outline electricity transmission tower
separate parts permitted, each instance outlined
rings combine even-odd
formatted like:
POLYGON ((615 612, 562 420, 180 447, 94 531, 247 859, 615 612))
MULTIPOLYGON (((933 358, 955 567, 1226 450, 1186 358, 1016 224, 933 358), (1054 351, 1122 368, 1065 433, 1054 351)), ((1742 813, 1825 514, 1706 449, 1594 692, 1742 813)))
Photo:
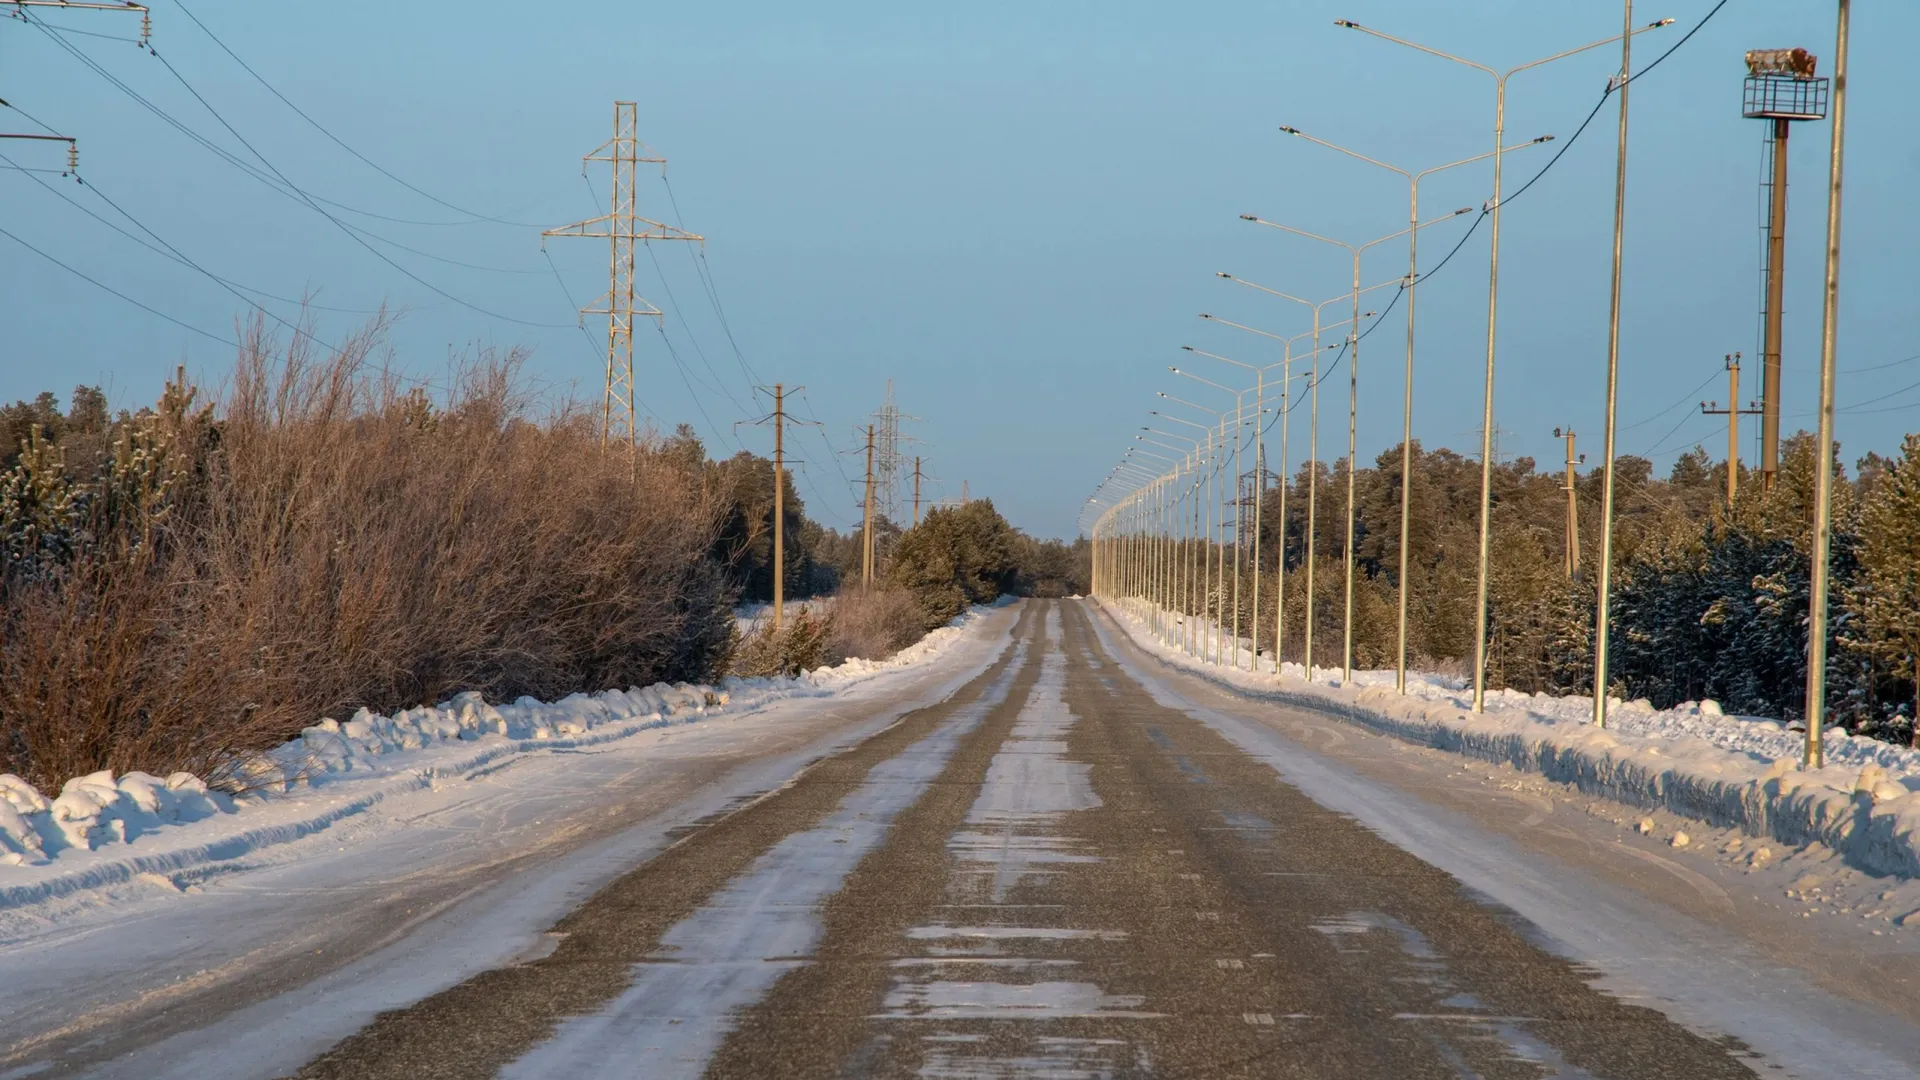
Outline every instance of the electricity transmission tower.
POLYGON ((900 443, 919 441, 900 432, 902 421, 918 422, 921 418, 902 413, 894 403, 892 380, 888 379, 883 406, 874 414, 875 446, 874 482, 879 503, 879 511, 889 522, 897 522, 900 512, 900 488, 904 470, 904 458, 900 451, 900 443))
POLYGON ((626 101, 615 101, 613 138, 583 158, 583 176, 586 162, 609 162, 612 174, 609 214, 543 232, 541 237, 567 237, 607 238, 610 243, 610 288, 598 303, 582 309, 582 314, 605 314, 608 319, 606 375, 602 431, 603 444, 623 433, 630 446, 637 442, 638 426, 634 402, 633 325, 636 316, 661 320, 663 313, 635 294, 635 244, 659 240, 703 242, 704 237, 639 216, 636 209, 636 175, 639 162, 658 163, 664 172, 665 162, 637 139, 637 104, 626 101))

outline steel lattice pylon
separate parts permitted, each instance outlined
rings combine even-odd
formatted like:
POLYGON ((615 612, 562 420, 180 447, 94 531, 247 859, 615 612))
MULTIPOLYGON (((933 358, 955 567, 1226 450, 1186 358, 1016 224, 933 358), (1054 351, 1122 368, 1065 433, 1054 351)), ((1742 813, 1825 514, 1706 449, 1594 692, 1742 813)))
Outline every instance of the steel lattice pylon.
POLYGON ((921 418, 903 413, 894 403, 893 384, 890 378, 886 384, 886 395, 882 406, 874 415, 876 423, 876 460, 875 465, 876 497, 880 511, 888 521, 898 523, 901 503, 899 489, 904 470, 900 444, 904 442, 918 442, 914 437, 902 434, 900 428, 902 421, 919 422, 921 418))
POLYGON ((635 293, 635 244, 656 240, 704 241, 702 236, 637 215, 636 176, 638 163, 659 163, 664 173, 665 162, 637 139, 637 103, 620 101, 614 102, 614 137, 583 159, 583 175, 586 162, 605 161, 612 165, 610 213, 542 233, 542 237, 553 236, 608 238, 610 242, 610 286, 598 304, 581 309, 583 314, 605 314, 608 318, 606 377, 602 432, 603 444, 615 437, 622 427, 630 446, 637 440, 638 426, 634 395, 633 328, 635 317, 663 318, 661 312, 635 293))

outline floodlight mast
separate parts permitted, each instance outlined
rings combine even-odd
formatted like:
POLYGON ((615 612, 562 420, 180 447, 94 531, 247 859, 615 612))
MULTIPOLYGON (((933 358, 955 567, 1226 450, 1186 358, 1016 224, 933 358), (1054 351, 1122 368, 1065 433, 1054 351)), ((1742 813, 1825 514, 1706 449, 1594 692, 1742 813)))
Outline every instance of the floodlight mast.
POLYGON ((1828 79, 1816 77, 1817 58, 1803 48, 1750 50, 1745 56, 1747 71, 1743 86, 1743 116, 1770 121, 1771 133, 1765 145, 1767 154, 1765 190, 1768 208, 1764 274, 1760 479, 1763 492, 1771 491, 1777 479, 1778 465, 1787 180, 1787 144, 1792 123, 1824 119, 1828 108, 1828 79))

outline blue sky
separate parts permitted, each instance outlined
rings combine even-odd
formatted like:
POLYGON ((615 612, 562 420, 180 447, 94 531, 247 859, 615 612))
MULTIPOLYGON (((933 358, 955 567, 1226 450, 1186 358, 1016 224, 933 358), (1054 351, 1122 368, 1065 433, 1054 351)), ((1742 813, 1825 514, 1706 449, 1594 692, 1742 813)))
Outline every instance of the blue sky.
MULTIPOLYGON (((1248 212, 1344 239, 1372 239, 1405 222, 1404 182, 1277 132, 1283 123, 1416 169, 1490 149, 1492 97, 1486 77, 1331 25, 1342 16, 1504 68, 1616 32, 1620 8, 1587 0, 1353 0, 1180 6, 1095 3, 563 5, 346 0, 323 7, 193 0, 190 11, 306 113, 381 166, 445 200, 519 222, 559 225, 598 213, 578 159, 607 138, 613 99, 638 100, 642 138, 666 156, 683 223, 708 237, 705 258, 742 356, 759 381, 803 384, 820 433, 796 433, 810 513, 841 527, 856 519, 854 432, 891 380, 939 495, 990 495, 1016 524, 1042 535, 1070 535, 1079 506, 1172 382, 1181 344, 1263 363, 1262 340, 1200 322, 1199 311, 1289 334, 1306 328, 1298 309, 1214 278, 1216 270, 1323 300, 1347 288, 1346 255, 1237 220, 1248 212)), ((425 254, 374 244, 418 277, 486 313, 443 298, 380 261, 323 217, 192 143, 29 23, 0 20, 0 97, 79 142, 88 191, 54 175, 0 169, 0 228, 178 320, 225 339, 244 308, 230 292, 91 221, 36 180, 111 218, 104 196, 208 270, 252 288, 344 308, 399 307, 394 364, 431 380, 463 349, 527 345, 542 386, 598 395, 601 323, 579 332, 571 305, 605 289, 605 248, 583 240, 549 241, 550 267, 535 228, 495 224, 413 225, 337 211, 340 218, 425 254)), ((1635 88, 1622 366, 1622 452, 1652 453, 1662 468, 1696 441, 1721 454, 1724 421, 1690 414, 1700 398, 1725 398, 1721 356, 1757 352, 1759 123, 1738 116, 1744 50, 1801 44, 1831 63, 1832 3, 1732 0, 1695 38, 1635 88)), ((1893 448, 1920 416, 1920 346, 1920 305, 1912 302, 1915 68, 1901 43, 1920 40, 1920 7, 1866 2, 1855 13, 1840 352, 1843 455, 1893 448)), ((1572 424, 1599 451, 1615 128, 1609 107, 1548 176, 1505 214, 1497 413, 1502 453, 1558 460, 1553 427, 1572 424)), ((73 34, 64 39, 166 113, 248 162, 259 164, 166 68, 171 66, 277 169, 313 194, 387 217, 443 222, 461 217, 368 170, 273 98, 168 0, 155 0, 153 58, 127 42, 73 34)), ((149 402, 177 362, 217 382, 232 348, 130 306, 0 236, 0 398, 101 382, 119 406, 149 402)), ((761 410, 687 250, 663 244, 640 263, 641 290, 667 313, 665 339, 643 328, 638 351, 640 395, 653 416, 695 424, 716 453, 770 448, 769 433, 733 422, 761 410)), ((1486 229, 1421 290, 1415 434, 1429 445, 1477 447, 1486 295, 1486 229)), ((1814 422, 1827 130, 1803 126, 1793 144, 1784 406, 1788 430, 1814 422)), ((1571 136, 1618 62, 1610 48, 1514 78, 1508 134, 1571 136)), ((1399 313, 1361 349, 1360 444, 1367 459, 1399 437, 1402 333, 1399 313)), ((1638 40, 1636 59, 1650 61, 1705 14, 1714 0, 1639 0, 1636 21, 1679 20, 1638 40)), ((1490 174, 1472 166, 1429 183, 1422 202, 1434 211, 1481 203, 1490 174)), ((47 25, 127 38, 137 16, 40 10, 47 25)), ((29 168, 60 165, 55 147, 5 141, 0 153, 29 168)), ((1405 249, 1384 244, 1362 273, 1368 283, 1401 273, 1405 249)), ((641 213, 676 220, 660 180, 640 184, 641 213)), ((1469 217, 1423 233, 1423 252, 1450 248, 1469 217)), ((1550 147, 1509 157, 1509 185, 1544 163, 1550 147)), ((363 315, 323 311, 321 337, 345 334, 363 315)), ((37 131, 22 114, 0 109, 0 130, 37 131)), ((1344 450, 1344 431, 1328 422, 1322 454, 1344 450)), ((1748 360, 1742 397, 1757 394, 1758 360, 1748 360)))

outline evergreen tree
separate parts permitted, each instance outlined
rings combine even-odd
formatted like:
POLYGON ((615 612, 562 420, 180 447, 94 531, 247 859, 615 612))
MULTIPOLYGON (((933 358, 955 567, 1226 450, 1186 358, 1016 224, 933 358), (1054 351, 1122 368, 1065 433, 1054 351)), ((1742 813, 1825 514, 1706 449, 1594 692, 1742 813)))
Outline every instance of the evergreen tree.
POLYGON ((1862 648, 1891 677, 1904 681, 1911 696, 1901 707, 1906 712, 1906 735, 1910 742, 1920 744, 1920 671, 1915 659, 1920 656, 1920 434, 1909 434, 1904 440, 1900 457, 1884 466, 1862 508, 1860 519, 1859 575, 1848 599, 1848 608, 1859 617, 1862 648))
POLYGON ((929 628, 942 625, 962 613, 970 605, 991 601, 1017 587, 1019 570, 1014 551, 1016 534, 988 500, 975 500, 953 507, 938 507, 928 513, 918 526, 901 535, 887 580, 914 593, 929 628))

